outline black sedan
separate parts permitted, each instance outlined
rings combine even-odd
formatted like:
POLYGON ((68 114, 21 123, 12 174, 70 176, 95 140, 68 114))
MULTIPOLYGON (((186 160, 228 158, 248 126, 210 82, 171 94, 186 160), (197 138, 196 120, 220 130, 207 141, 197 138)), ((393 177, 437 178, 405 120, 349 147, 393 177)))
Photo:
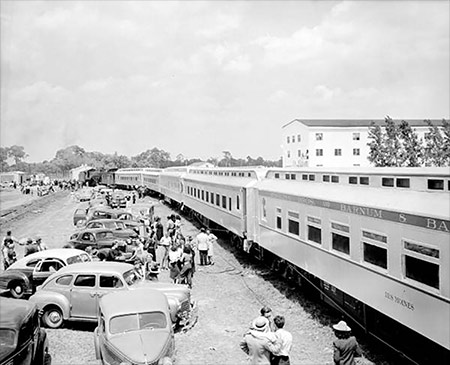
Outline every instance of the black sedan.
POLYGON ((121 241, 114 234, 112 230, 101 228, 94 228, 92 229, 83 229, 75 233, 70 237, 69 244, 74 248, 84 250, 88 247, 94 249, 111 248, 115 242, 121 241))

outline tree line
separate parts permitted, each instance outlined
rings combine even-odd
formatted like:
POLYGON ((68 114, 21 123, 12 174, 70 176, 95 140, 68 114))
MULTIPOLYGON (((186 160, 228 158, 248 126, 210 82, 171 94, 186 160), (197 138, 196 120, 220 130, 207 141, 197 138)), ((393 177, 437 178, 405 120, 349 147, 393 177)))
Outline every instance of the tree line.
POLYGON ((368 159, 375 167, 409 167, 432 166, 450 166, 450 123, 443 119, 440 126, 436 126, 429 120, 424 121, 428 126, 428 131, 423 138, 419 138, 418 134, 412 129, 408 122, 403 120, 396 124, 388 115, 385 119, 385 124, 384 128, 374 123, 369 128, 369 154, 368 159))
MULTIPOLYGON (((28 156, 23 146, 14 145, 10 147, 0 147, 0 163, 2 172, 13 171, 22 171, 26 173, 34 175, 40 173, 50 176, 66 175, 72 169, 80 166, 84 164, 91 166, 99 170, 107 170, 131 167, 146 167, 163 168, 175 166, 186 166, 196 162, 203 162, 198 158, 187 159, 182 154, 178 154, 175 159, 171 159, 170 153, 156 147, 147 150, 129 158, 125 155, 113 154, 104 154, 100 152, 90 152, 79 146, 75 145, 58 150, 52 160, 35 163, 28 163, 24 161, 28 156)), ((234 158, 230 151, 223 151, 223 158, 211 157, 206 161, 216 166, 224 167, 237 166, 254 166, 281 167, 281 159, 276 161, 266 160, 261 157, 255 159, 250 156, 244 158, 234 158)))

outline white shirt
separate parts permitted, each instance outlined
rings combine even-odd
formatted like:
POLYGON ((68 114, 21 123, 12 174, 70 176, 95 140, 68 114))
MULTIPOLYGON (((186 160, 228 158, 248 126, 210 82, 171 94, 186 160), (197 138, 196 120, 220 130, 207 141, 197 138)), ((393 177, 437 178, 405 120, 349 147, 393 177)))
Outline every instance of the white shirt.
POLYGON ((198 234, 196 238, 198 251, 199 250, 205 251, 208 250, 208 236, 206 235, 207 234, 202 232, 198 234))
POLYGON ((274 355, 281 356, 289 356, 290 350, 291 352, 292 342, 292 334, 289 332, 283 329, 278 329, 275 333, 275 334, 279 340, 280 340, 281 344, 280 350, 276 353, 274 353, 274 355))

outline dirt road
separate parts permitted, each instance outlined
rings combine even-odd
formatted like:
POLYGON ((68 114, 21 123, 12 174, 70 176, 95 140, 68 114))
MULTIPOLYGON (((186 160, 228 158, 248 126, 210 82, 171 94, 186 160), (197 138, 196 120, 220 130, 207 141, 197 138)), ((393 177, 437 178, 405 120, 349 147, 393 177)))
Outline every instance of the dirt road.
MULTIPOLYGON (((262 305, 269 305, 275 314, 280 314, 286 317, 286 329, 293 334, 294 342, 291 357, 291 364, 296 365, 332 364, 332 342, 334 338, 330 325, 338 321, 325 310, 318 309, 307 300, 289 299, 273 284, 265 280, 256 269, 239 260, 227 250, 228 242, 221 241, 215 249, 215 266, 197 267, 192 295, 199 307, 198 320, 195 326, 185 333, 176 333, 176 365, 228 364, 233 365, 248 364, 247 357, 239 348, 239 343, 251 320, 256 317, 262 305)), ((45 206, 16 220, 2 225, 0 232, 3 236, 7 229, 11 229, 17 238, 40 235, 49 248, 61 247, 75 230, 72 221, 72 215, 78 205, 68 193, 57 195, 45 206)), ((95 359, 92 332, 95 326, 79 324, 71 324, 65 328, 56 330, 47 330, 50 341, 50 351, 55 365, 76 364, 99 364, 95 359)), ((164 224, 166 216, 171 212, 168 207, 155 200, 146 197, 130 207, 134 213, 151 204, 155 204, 155 214, 161 216, 164 224)), ((183 218, 182 231, 184 235, 196 235, 198 230, 192 223, 183 218)), ((374 359, 379 364, 389 364, 373 354, 362 343, 367 357, 374 359)), ((168 281, 167 272, 159 280, 168 281)), ((23 247, 18 250, 19 257, 23 257, 23 247)), ((370 360, 364 359, 360 364, 371 364, 370 360)))

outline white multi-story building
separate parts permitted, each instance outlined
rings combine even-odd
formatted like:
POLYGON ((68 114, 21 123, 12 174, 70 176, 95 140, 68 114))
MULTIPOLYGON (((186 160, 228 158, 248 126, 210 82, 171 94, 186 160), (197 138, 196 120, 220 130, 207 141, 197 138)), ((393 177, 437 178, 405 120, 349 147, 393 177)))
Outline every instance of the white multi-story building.
MULTIPOLYGON (((357 166, 372 166, 368 160, 369 152, 369 128, 373 122, 383 128, 387 125, 384 120, 335 120, 331 119, 321 120, 308 120, 296 119, 282 126, 282 139, 283 167, 300 166, 317 167, 315 166, 334 167, 357 166)), ((429 126, 422 120, 406 120, 411 127, 417 134, 420 140, 425 134, 429 132, 429 126)), ((441 121, 432 120, 434 126, 441 126, 441 121)))

